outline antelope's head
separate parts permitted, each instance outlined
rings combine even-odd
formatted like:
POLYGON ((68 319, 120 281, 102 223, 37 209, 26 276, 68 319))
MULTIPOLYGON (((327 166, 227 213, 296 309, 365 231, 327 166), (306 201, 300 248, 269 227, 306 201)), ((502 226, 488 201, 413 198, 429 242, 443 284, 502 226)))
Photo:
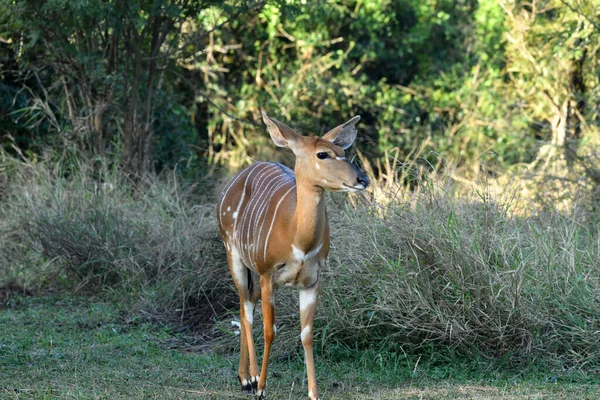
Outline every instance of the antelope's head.
POLYGON ((290 148, 296 156, 296 164, 295 171, 296 177, 316 187, 328 190, 354 192, 366 189, 369 184, 369 180, 363 172, 346 158, 344 151, 351 146, 357 135, 356 123, 360 120, 360 116, 356 116, 344 123, 334 128, 322 137, 314 136, 304 136, 297 133, 285 124, 270 117, 263 111, 262 116, 273 141, 277 146, 290 148))

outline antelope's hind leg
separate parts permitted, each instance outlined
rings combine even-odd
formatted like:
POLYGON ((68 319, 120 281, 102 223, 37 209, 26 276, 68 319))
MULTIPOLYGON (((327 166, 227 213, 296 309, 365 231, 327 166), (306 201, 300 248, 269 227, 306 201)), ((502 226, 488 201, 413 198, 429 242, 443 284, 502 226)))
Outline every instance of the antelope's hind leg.
POLYGON ((260 276, 260 285, 262 301, 261 300, 263 318, 264 336, 264 347, 263 360, 261 372, 256 393, 256 399, 266 399, 266 393, 265 389, 268 370, 269 359, 272 343, 275 337, 275 310, 273 302, 273 287, 272 278, 269 276, 260 276))
POLYGON ((255 306, 260 297, 260 288, 257 288, 252 277, 250 270, 244 265, 238 252, 233 246, 230 251, 227 252, 228 262, 231 274, 239 294, 240 302, 240 359, 238 371, 238 378, 243 391, 250 394, 255 393, 258 383, 258 368, 252 334, 253 314, 255 306))

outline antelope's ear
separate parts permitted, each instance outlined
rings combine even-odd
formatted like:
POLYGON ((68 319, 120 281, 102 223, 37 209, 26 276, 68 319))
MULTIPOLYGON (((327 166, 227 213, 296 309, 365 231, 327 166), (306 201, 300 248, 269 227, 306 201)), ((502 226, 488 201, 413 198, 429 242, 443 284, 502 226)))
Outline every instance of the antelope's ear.
POLYGON ((284 147, 293 148, 295 144, 301 136, 292 129, 283 123, 275 119, 270 117, 263 111, 261 111, 262 115, 263 121, 267 127, 272 140, 279 147, 284 147))
POLYGON ((338 126, 329 131, 328 133, 323 136, 323 139, 327 140, 340 147, 343 149, 349 148, 353 143, 356 137, 357 131, 356 125, 360 119, 360 116, 357 115, 345 123, 338 126))

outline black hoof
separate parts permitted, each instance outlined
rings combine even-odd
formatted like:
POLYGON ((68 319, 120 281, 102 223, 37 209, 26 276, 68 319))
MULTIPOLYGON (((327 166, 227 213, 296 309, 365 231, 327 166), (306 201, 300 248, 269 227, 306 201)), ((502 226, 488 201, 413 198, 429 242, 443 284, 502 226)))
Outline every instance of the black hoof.
POLYGON ((243 381, 242 379, 238 377, 242 390, 242 392, 246 393, 247 394, 253 394, 254 392, 252 383, 248 380, 244 379, 243 381))
POLYGON ((257 376, 251 378, 251 384, 252 388, 254 391, 255 394, 257 390, 258 381, 259 377, 257 376))
POLYGON ((262 400, 266 399, 266 393, 264 389, 259 391, 255 394, 255 400, 262 400))

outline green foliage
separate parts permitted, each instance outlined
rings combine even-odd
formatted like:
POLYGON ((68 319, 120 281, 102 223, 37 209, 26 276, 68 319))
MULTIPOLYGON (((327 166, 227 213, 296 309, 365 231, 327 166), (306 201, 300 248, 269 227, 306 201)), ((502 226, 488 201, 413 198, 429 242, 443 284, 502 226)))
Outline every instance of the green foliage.
MULTIPOLYGON (((190 160, 191 144, 197 144, 197 134, 193 126, 185 121, 194 117, 185 110, 195 108, 189 88, 182 90, 178 83, 186 78, 180 74, 186 70, 177 64, 191 51, 190 43, 201 45, 207 41, 211 26, 198 30, 189 28, 190 19, 218 2, 182 1, 150 1, 120 0, 112 2, 96 1, 49 1, 42 4, 24 1, 1 1, 0 33, 5 39, 3 44, 12 52, 6 60, 11 63, 22 90, 30 94, 29 105, 12 104, 6 109, 26 120, 30 126, 43 127, 39 140, 27 144, 36 151, 48 143, 57 148, 63 136, 87 154, 104 156, 107 152, 131 171, 141 175, 150 171, 151 155, 156 155, 155 167, 171 166, 183 160, 190 160), (178 145, 168 144, 171 133, 177 137, 178 145), (31 77, 35 78, 35 87, 31 87, 31 77)), ((220 9, 232 14, 248 10, 244 1, 221 4, 220 9)), ((3 100, 9 101, 9 90, 3 100)))
POLYGON ((280 159, 270 149, 259 118, 261 108, 308 133, 320 133, 359 113, 362 117, 359 149, 372 160, 382 160, 393 151, 402 159, 424 143, 423 157, 435 166, 441 156, 458 161, 467 176, 483 162, 494 174, 535 158, 539 140, 553 140, 560 120, 568 120, 571 139, 578 140, 597 127, 598 59, 598 20, 591 2, 548 1, 534 8, 516 1, 470 0, 330 0, 321 3, 290 1, 243 2, 198 2, 121 0, 113 2, 85 1, 49 1, 39 7, 33 2, 3 0, 0 17, 0 34, 7 52, 3 59, 13 72, 3 74, 2 123, 19 144, 39 151, 39 142, 62 146, 65 137, 77 147, 97 155, 113 154, 118 162, 136 170, 174 168, 193 177, 203 163, 235 170, 255 159, 280 159))
MULTIPOLYGON (((258 119, 258 110, 262 107, 297 126, 307 133, 319 133, 342 122, 351 115, 359 114, 363 117, 361 150, 374 159, 397 147, 401 158, 411 152, 418 143, 430 143, 429 149, 461 161, 478 163, 494 153, 499 164, 510 164, 531 158, 535 139, 524 129, 515 129, 519 123, 505 118, 510 112, 502 94, 504 59, 504 12, 497 2, 434 1, 424 3, 404 0, 378 2, 360 1, 330 1, 321 5, 298 4, 291 15, 282 7, 268 5, 256 16, 245 20, 243 36, 234 28, 220 31, 221 48, 232 42, 241 43, 243 51, 218 58, 217 65, 233 64, 235 68, 223 73, 210 76, 215 92, 234 99, 219 104, 220 108, 230 107, 231 113, 242 118, 258 119), (240 57, 245 54, 255 54, 257 58, 240 57), (244 39, 252 36, 253 42, 244 39)), ((216 152, 224 149, 227 158, 216 155, 213 160, 221 163, 230 162, 233 168, 263 154, 263 130, 235 123, 216 111, 209 128, 216 152)))

